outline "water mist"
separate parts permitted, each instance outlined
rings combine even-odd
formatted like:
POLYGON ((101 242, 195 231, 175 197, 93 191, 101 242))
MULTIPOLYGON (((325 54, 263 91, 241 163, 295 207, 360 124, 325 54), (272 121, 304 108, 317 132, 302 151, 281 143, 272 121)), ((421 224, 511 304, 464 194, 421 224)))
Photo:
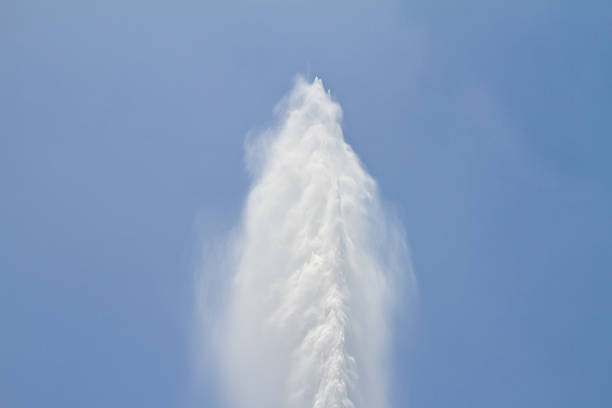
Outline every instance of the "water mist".
POLYGON ((349 407, 384 408, 388 406, 386 378, 388 370, 389 315, 398 293, 393 292, 405 263, 406 253, 402 230, 381 205, 376 183, 363 167, 358 157, 344 139, 340 123, 342 111, 318 78, 311 83, 299 78, 293 90, 277 107, 278 124, 250 142, 247 155, 252 182, 235 242, 228 257, 232 272, 226 304, 222 311, 218 355, 228 392, 234 406, 248 408, 345 408, 349 407))

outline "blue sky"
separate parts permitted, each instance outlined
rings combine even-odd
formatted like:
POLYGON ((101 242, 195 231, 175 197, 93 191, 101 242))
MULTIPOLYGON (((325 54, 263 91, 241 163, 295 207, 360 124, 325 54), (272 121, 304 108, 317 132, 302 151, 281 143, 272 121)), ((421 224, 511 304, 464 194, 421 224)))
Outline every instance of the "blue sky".
POLYGON ((234 226, 249 184, 242 157, 245 136, 271 123, 273 105, 291 88, 295 74, 320 75, 344 109, 344 133, 407 228, 420 297, 414 312, 400 311, 395 322, 391 398, 395 407, 574 406, 605 407, 612 405, 612 300, 612 160, 612 7, 609 2, 531 1, 343 2, 234 2, 162 1, 50 2, 24 0, 0 4, 1 79, 0 178, 2 186, 0 252, 0 406, 76 406, 222 407, 222 398, 213 378, 194 376, 194 280, 201 261, 202 240, 234 226))

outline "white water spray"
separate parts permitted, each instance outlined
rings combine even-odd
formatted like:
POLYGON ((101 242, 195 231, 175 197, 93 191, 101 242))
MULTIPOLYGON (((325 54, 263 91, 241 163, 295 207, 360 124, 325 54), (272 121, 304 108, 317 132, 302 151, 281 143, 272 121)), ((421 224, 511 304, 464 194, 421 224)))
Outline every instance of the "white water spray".
POLYGON ((401 229, 391 222, 381 207, 375 182, 362 167, 357 156, 344 140, 340 124, 341 108, 330 96, 318 78, 310 84, 299 78, 294 89, 279 108, 279 125, 258 138, 250 150, 250 163, 253 175, 253 184, 246 203, 237 243, 231 255, 235 274, 225 312, 219 354, 233 404, 246 408, 385 408, 389 310, 392 302, 392 288, 405 255, 405 247, 401 229))

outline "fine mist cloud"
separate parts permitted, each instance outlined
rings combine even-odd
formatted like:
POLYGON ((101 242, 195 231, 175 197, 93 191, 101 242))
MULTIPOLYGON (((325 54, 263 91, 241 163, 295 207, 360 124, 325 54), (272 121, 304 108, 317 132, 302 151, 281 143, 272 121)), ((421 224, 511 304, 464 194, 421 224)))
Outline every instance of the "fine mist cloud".
POLYGON ((278 124, 250 142, 247 155, 252 184, 234 240, 223 261, 231 276, 227 296, 219 311, 215 345, 219 371, 233 407, 256 408, 310 408, 345 407, 384 408, 388 406, 386 381, 389 355, 389 324, 391 309, 400 294, 394 292, 408 256, 402 229, 386 212, 381 203, 375 180, 368 174, 349 145, 345 142, 340 124, 342 111, 318 78, 311 83, 299 78, 290 94, 277 106, 278 124))

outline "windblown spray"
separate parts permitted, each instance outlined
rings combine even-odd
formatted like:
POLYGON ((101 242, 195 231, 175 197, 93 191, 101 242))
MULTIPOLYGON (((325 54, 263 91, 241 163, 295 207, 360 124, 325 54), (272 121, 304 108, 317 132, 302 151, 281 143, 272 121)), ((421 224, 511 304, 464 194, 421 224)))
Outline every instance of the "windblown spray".
POLYGON ((310 83, 298 78, 294 89, 278 107, 279 123, 254 140, 249 149, 249 162, 253 178, 232 258, 234 273, 224 319, 220 356, 231 397, 236 406, 253 408, 344 408, 348 407, 383 408, 387 406, 386 389, 386 370, 389 312, 393 296, 391 289, 406 251, 402 231, 389 218, 381 206, 375 181, 364 169, 356 155, 344 139, 340 124, 342 109, 325 90, 319 78, 310 83))

